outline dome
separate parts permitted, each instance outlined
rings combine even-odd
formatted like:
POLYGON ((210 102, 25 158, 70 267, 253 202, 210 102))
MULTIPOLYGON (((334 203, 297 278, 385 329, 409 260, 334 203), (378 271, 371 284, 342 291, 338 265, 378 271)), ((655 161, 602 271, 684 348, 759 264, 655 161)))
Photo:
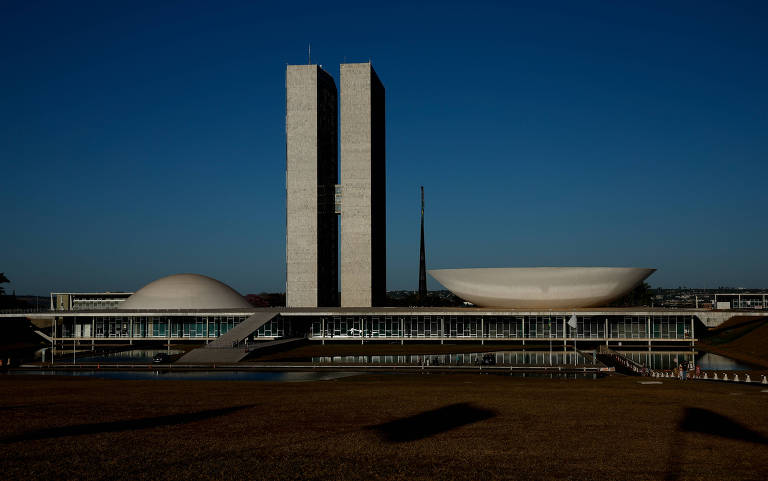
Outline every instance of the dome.
POLYGON ((224 283, 209 277, 197 274, 175 274, 155 280, 137 291, 119 306, 122 310, 162 309, 248 309, 252 306, 236 291, 224 283))

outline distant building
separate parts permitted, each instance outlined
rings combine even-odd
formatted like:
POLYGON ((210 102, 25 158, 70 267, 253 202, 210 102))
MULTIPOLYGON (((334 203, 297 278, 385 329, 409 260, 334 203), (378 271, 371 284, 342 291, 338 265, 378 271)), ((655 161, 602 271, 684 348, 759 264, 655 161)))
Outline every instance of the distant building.
POLYGON ((768 294, 761 292, 747 292, 723 293, 715 293, 713 303, 716 309, 768 309, 768 294))
POLYGON ((130 292, 109 292, 81 293, 70 292, 66 293, 50 293, 50 309, 56 311, 77 311, 118 309, 123 302, 134 293, 130 292))

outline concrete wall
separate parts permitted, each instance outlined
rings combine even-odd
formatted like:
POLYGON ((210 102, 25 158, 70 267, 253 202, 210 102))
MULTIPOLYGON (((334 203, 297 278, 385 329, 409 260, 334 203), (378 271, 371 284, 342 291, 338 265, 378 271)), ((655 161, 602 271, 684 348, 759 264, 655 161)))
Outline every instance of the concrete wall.
POLYGON ((286 78, 286 305, 293 307, 337 306, 338 266, 338 235, 337 218, 333 211, 333 193, 337 178, 337 90, 332 77, 316 65, 287 66, 286 78))
POLYGON ((341 165, 342 207, 341 218, 341 307, 366 307, 383 305, 386 294, 386 241, 385 174, 385 90, 370 63, 356 64, 341 64, 340 69, 341 165))

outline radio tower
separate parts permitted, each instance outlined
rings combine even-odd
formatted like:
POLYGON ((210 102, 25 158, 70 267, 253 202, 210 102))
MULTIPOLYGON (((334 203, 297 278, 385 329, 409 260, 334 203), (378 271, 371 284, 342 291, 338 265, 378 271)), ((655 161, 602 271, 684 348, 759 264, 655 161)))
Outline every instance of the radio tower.
POLYGON ((419 283, 418 292, 419 300, 422 305, 425 302, 427 294, 426 277, 425 252, 424 231, 424 189, 421 185, 421 231, 420 252, 419 275, 419 283))

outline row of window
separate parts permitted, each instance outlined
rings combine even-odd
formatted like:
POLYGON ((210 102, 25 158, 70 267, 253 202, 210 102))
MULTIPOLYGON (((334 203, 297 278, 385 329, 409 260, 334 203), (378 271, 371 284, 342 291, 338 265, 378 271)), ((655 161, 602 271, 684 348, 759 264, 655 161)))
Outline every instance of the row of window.
POLYGON ((106 300, 100 299, 96 300, 90 299, 76 299, 72 301, 73 310, 94 310, 117 309, 124 299, 116 300, 106 300))
POLYGON ((491 353, 465 353, 418 355, 385 355, 363 356, 331 356, 313 357, 311 362, 321 364, 339 363, 362 364, 401 364, 462 365, 476 365, 492 356, 494 361, 497 365, 535 365, 584 364, 587 360, 581 355, 571 350, 567 351, 555 350, 550 352, 542 351, 507 351, 491 353))
MULTIPOLYGON (((425 338, 435 337, 464 338, 546 339, 551 338, 602 339, 606 337, 614 339, 642 339, 650 337, 654 339, 688 339, 693 337, 691 317, 669 316, 610 318, 577 317, 576 328, 569 326, 566 318, 533 316, 519 317, 490 317, 484 318, 472 316, 344 317, 339 316, 319 319, 292 319, 279 316, 257 329, 253 336, 259 338, 283 337, 287 335, 305 335, 301 325, 308 321, 310 337, 425 338)), ((65 320, 58 333, 59 337, 105 337, 216 338, 245 320, 247 316, 214 316, 205 317, 83 317, 65 320)))
POLYGON ((217 316, 213 317, 188 318, 176 317, 95 317, 67 319, 59 327, 59 337, 96 337, 113 338, 128 337, 193 338, 218 337, 245 320, 245 316, 217 316))
MULTIPOLYGON (((620 319, 612 318, 606 322, 605 318, 577 317, 577 326, 572 328, 564 317, 490 317, 486 318, 463 316, 451 316, 447 317, 425 316, 387 317, 336 317, 314 320, 311 325, 310 337, 455 337, 512 338, 541 339, 566 337, 571 338, 597 339, 606 337, 606 326, 608 330, 608 338, 648 338, 649 318, 628 316, 620 319)), ((684 339, 692 337, 690 317, 666 317, 656 316, 650 319, 651 338, 666 339, 684 339)))

